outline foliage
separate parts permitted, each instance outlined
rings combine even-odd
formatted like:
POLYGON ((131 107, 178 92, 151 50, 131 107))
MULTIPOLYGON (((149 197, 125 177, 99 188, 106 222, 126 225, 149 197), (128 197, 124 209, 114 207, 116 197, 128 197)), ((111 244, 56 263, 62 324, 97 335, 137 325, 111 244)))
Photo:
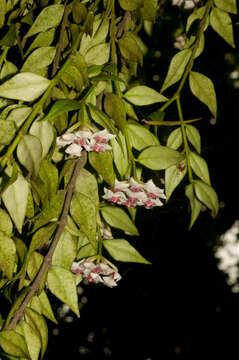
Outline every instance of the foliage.
MULTIPOLYGON (((211 184, 207 162, 201 157, 201 140, 199 130, 192 124, 201 118, 184 120, 181 96, 184 85, 188 82, 191 93, 206 106, 213 116, 217 117, 217 105, 214 84, 206 75, 194 71, 194 63, 204 50, 204 35, 209 26, 234 48, 233 31, 230 14, 237 14, 236 1, 207 0, 188 11, 185 26, 185 45, 172 57, 160 92, 137 81, 137 69, 142 66, 146 47, 140 37, 144 30, 149 34, 153 23, 157 21, 160 8, 157 0, 54 0, 0 0, 1 53, 0 58, 0 187, 1 195, 0 224, 0 291, 7 304, 0 315, 0 354, 2 358, 38 359, 43 357, 47 347, 47 326, 45 318, 56 322, 47 294, 49 290, 79 317, 77 286, 84 278, 91 282, 100 282, 112 288, 120 278, 117 268, 107 260, 108 255, 115 261, 149 263, 130 243, 129 237, 140 235, 135 225, 136 205, 150 209, 155 206, 163 206, 164 192, 150 180, 145 182, 145 169, 164 171, 166 202, 187 174, 185 194, 189 201, 191 212, 190 229, 203 208, 207 207, 215 217, 218 211, 218 197, 211 184), (157 110, 150 114, 148 120, 138 120, 137 107, 152 105, 158 106, 157 110), (161 126, 173 127, 165 144, 161 144, 160 133, 161 126), (171 121, 167 117, 167 109, 175 105, 179 121, 171 121), (121 238, 113 239, 114 229, 121 233, 121 238), (167 89, 172 87, 176 88, 173 94, 167 89)), ((177 1, 183 7, 184 2, 177 1)))

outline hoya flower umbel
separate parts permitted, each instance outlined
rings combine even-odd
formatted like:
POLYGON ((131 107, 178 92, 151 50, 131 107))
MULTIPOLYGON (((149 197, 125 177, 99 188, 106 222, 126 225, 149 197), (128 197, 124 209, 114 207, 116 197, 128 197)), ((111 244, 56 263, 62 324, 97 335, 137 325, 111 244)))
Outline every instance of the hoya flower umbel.
POLYGON ((76 156, 81 157, 81 152, 84 148, 87 152, 93 151, 101 153, 111 149, 111 146, 107 142, 112 139, 117 135, 110 134, 105 128, 104 130, 94 133, 88 130, 82 130, 72 133, 65 134, 57 138, 57 143, 56 141, 57 146, 63 146, 70 145, 66 148, 65 152, 72 156, 76 156))
POLYGON ((122 181, 122 182, 116 180, 114 188, 110 189, 104 188, 104 194, 103 198, 111 202, 128 207, 144 206, 145 208, 150 209, 156 206, 162 206, 163 204, 160 199, 165 199, 164 191, 155 185, 151 179, 146 183, 138 183, 135 179, 131 177, 129 182, 122 181))
POLYGON ((99 262, 101 263, 96 264, 88 259, 84 259, 78 262, 73 262, 72 266, 71 267, 71 271, 76 274, 81 274, 86 281, 86 282, 91 283, 101 283, 111 288, 117 286, 117 283, 121 278, 120 274, 118 273, 118 269, 114 266, 104 262, 99 262))

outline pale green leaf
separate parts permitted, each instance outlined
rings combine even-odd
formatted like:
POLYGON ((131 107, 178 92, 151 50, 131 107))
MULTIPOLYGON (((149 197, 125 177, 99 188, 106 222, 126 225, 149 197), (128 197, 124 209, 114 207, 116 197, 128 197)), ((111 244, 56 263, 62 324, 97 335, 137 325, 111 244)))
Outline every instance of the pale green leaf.
POLYGON ((133 34, 129 32, 126 32, 118 41, 119 48, 122 55, 126 60, 130 62, 136 63, 138 62, 142 64, 142 53, 135 38, 133 34))
POLYGON ((52 119, 66 112, 72 111, 75 110, 80 110, 78 109, 82 108, 82 103, 79 101, 67 99, 63 99, 61 100, 57 100, 52 106, 49 112, 43 119, 43 121, 47 120, 52 119))
POLYGON ((174 165, 170 167, 165 170, 165 192, 167 200, 168 201, 171 196, 173 192, 180 183, 184 177, 187 171, 187 168, 185 162, 183 162, 178 165, 174 165))
POLYGON ((148 261, 141 255, 139 253, 129 242, 124 239, 108 239, 103 241, 103 244, 105 248, 113 258, 117 261, 128 262, 132 262, 150 264, 150 262, 148 261))
POLYGON ((26 101, 32 101, 36 100, 39 96, 43 94, 50 84, 50 80, 46 78, 36 74, 29 72, 24 72, 16 75, 2 84, 0 86, 0 96, 6 98, 19 100, 26 101))
POLYGON ((28 117, 32 111, 32 109, 31 107, 23 106, 12 110, 9 115, 8 114, 7 120, 16 122, 15 123, 17 128, 19 128, 28 117))
POLYGON ((30 134, 35 136, 40 140, 42 147, 42 158, 44 158, 47 154, 53 142, 54 138, 54 131, 53 127, 51 123, 47 121, 35 121, 31 127, 29 132, 30 134))
POLYGON ((171 132, 168 137, 167 142, 167 147, 171 148, 175 150, 179 148, 182 144, 183 142, 182 131, 180 127, 171 132))
POLYGON ((11 279, 14 271, 15 265, 16 247, 14 241, 4 233, 0 230, 0 267, 1 271, 5 274, 8 279, 11 279))
POLYGON ((129 11, 133 11, 143 6, 144 2, 143 0, 119 0, 119 3, 122 9, 125 10, 129 11))
POLYGON ((99 203, 98 188, 98 184, 94 175, 90 172, 83 168, 80 172, 77 178, 75 186, 75 191, 83 194, 89 197, 91 200, 95 205, 97 207, 99 203))
POLYGON ((115 165, 121 177, 122 177, 126 174, 128 167, 128 156, 125 139, 125 138, 120 131, 117 138, 119 139, 119 141, 116 139, 112 139, 111 142, 112 149, 113 153, 113 157, 115 165))
POLYGON ((27 273, 30 279, 33 280, 39 271, 44 259, 44 257, 39 253, 35 251, 30 255, 27 268, 27 273))
POLYGON ((34 310, 30 308, 27 308, 26 311, 25 315, 26 321, 30 326, 34 328, 34 329, 37 333, 40 339, 41 343, 41 358, 42 358, 47 348, 48 340, 48 330, 46 322, 43 316, 42 316, 34 310))
POLYGON ((0 334, 0 345, 5 352, 11 355, 19 357, 26 359, 31 359, 30 354, 29 354, 26 342, 23 336, 17 333, 16 331, 12 330, 2 330, 0 334))
POLYGON ((215 118, 217 115, 217 103, 215 90, 213 82, 207 77, 204 75, 197 72, 190 72, 189 81, 190 87, 193 94, 201 101, 206 105, 207 105, 209 109, 215 118))
POLYGON ((1 70, 0 75, 0 79, 3 81, 10 77, 14 75, 18 72, 18 68, 11 62, 7 61, 6 60, 1 70))
POLYGON ((47 47, 52 44, 55 34, 55 29, 53 28, 46 31, 39 33, 35 38, 26 52, 25 55, 26 56, 32 51, 37 48, 43 47, 47 47))
POLYGON ((0 0, 0 28, 4 25, 5 17, 7 11, 6 0, 0 0))
POLYGON ((88 238, 93 248, 96 248, 96 209, 95 205, 89 197, 83 194, 79 193, 75 193, 72 199, 70 209, 71 214, 73 218, 76 223, 80 228, 80 229, 88 238))
POLYGON ((191 167, 195 174, 206 183, 210 185, 210 179, 208 167, 206 161, 200 156, 193 152, 190 152, 189 157, 191 167))
POLYGON ((28 196, 29 190, 29 185, 27 181, 25 180, 21 174, 18 174, 17 180, 12 184, 8 186, 8 188, 3 192, 2 197, 4 204, 8 211, 11 217, 19 232, 21 233, 22 228, 25 216, 27 205, 28 196))
POLYGON ((123 130, 126 124, 126 112, 125 105, 121 97, 116 94, 111 93, 107 93, 105 96, 104 103, 104 107, 106 112, 119 128, 123 130))
POLYGON ((38 360, 41 348, 41 341, 39 335, 39 333, 31 326, 26 322, 24 321, 17 325, 16 331, 22 335, 25 338, 31 360, 38 360))
POLYGON ((13 225, 11 219, 7 213, 2 209, 0 209, 0 231, 4 233, 9 236, 11 236, 13 229, 13 225))
POLYGON ((135 105, 147 105, 160 102, 164 102, 168 100, 167 98, 155 90, 147 86, 141 85, 134 87, 130 89, 124 94, 124 98, 135 105))
POLYGON ((26 35, 26 37, 29 37, 36 34, 40 32, 44 32, 51 28, 58 26, 60 24, 64 11, 64 5, 50 5, 52 6, 45 7, 38 16, 29 30, 26 35))
POLYGON ((42 308, 42 314, 47 318, 52 321, 52 322, 57 323, 57 321, 55 317, 49 300, 45 291, 44 290, 40 293, 39 298, 42 308))
POLYGON ((137 228, 129 217, 121 208, 112 206, 106 206, 102 208, 101 209, 101 213, 105 221, 111 226, 121 230, 125 232, 126 234, 131 235, 139 235, 137 228))
POLYGON ((57 223, 52 223, 50 224, 45 226, 36 231, 33 236, 31 241, 29 251, 32 252, 38 249, 41 249, 51 238, 56 228, 57 223))
POLYGON ((55 56, 56 51, 55 47, 52 47, 46 46, 37 49, 32 52, 28 57, 24 63, 21 69, 21 72, 28 72, 28 71, 32 72, 36 72, 41 69, 45 68, 51 64, 55 56))
POLYGON ((49 289, 54 295, 64 303, 68 305, 75 314, 79 317, 78 299, 75 281, 74 275, 69 271, 61 267, 53 266, 49 271, 47 281, 49 289))
POLYGON ((13 139, 16 131, 14 123, 12 121, 4 120, 0 120, 0 145, 8 145, 13 139))
POLYGON ((232 14, 237 14, 237 5, 236 0, 214 0, 215 5, 219 8, 227 12, 234 13, 232 14))
POLYGON ((217 215, 219 207, 218 198, 217 194, 213 188, 211 186, 200 180, 195 180, 194 183, 195 193, 198 199, 211 210, 212 210, 212 215, 215 216, 217 215))
POLYGON ((102 43, 104 44, 99 44, 89 49, 85 56, 85 60, 88 66, 93 65, 102 65, 108 62, 110 54, 110 44, 108 43, 102 43))
POLYGON ((115 174, 113 166, 113 160, 112 155, 110 151, 105 151, 104 153, 90 152, 89 155, 89 161, 91 165, 102 177, 110 186, 114 186, 115 180, 115 174))
POLYGON ((145 127, 141 125, 137 124, 128 123, 126 127, 129 137, 130 142, 132 146, 133 147, 139 151, 140 151, 149 146, 158 145, 160 145, 159 141, 156 136, 152 133, 145 127))
POLYGON ((54 265, 59 266, 68 270, 70 270, 73 262, 76 257, 76 252, 77 250, 76 245, 76 241, 70 233, 66 231, 64 231, 61 236, 59 240, 53 255, 52 261, 52 265, 54 265))
POLYGON ((150 146, 141 152, 137 159, 138 162, 143 165, 153 170, 161 170, 169 168, 169 167, 178 163, 184 159, 184 155, 181 153, 175 150, 165 146, 150 146))
POLYGON ((47 196, 50 202, 53 197, 54 197, 57 191, 58 185, 58 171, 56 167, 51 163, 44 159, 42 159, 39 171, 39 176, 40 178, 43 182, 46 189, 47 195, 47 196))
POLYGON ((117 131, 112 121, 105 113, 100 110, 95 106, 90 104, 87 104, 88 109, 89 108, 92 119, 98 124, 104 128, 105 128, 112 134, 116 134, 117 132, 117 131))
POLYGON ((170 86, 174 84, 180 80, 184 72, 185 68, 188 63, 192 53, 192 50, 188 49, 186 49, 177 53, 172 59, 169 66, 168 72, 164 81, 161 91, 162 92, 168 88, 170 86))
POLYGON ((230 15, 224 11, 218 8, 213 8, 210 14, 210 24, 215 31, 228 43, 234 48, 235 48, 234 38, 233 33, 232 21, 230 15))
POLYGON ((192 184, 188 184, 185 189, 185 193, 190 202, 191 212, 191 217, 190 224, 189 228, 193 228, 192 227, 199 215, 202 208, 202 204, 197 199, 194 193, 194 189, 192 184))
POLYGON ((192 144, 199 154, 201 153, 201 137, 199 132, 196 127, 195 127, 191 125, 186 125, 186 134, 189 141, 192 144))
POLYGON ((190 28, 194 21, 199 20, 201 20, 205 12, 205 6, 203 6, 199 8, 195 7, 192 13, 188 16, 186 28, 186 33, 188 32, 190 28))
POLYGON ((40 166, 42 155, 42 146, 40 141, 36 136, 30 135, 27 134, 22 137, 18 145, 17 150, 17 156, 22 165, 32 174, 36 175, 38 173, 40 166))

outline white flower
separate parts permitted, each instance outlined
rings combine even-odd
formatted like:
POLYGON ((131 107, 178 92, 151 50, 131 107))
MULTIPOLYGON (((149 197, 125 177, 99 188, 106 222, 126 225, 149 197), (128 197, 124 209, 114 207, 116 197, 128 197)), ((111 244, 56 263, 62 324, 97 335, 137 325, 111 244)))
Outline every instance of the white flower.
POLYGON ((100 144, 104 144, 108 142, 110 140, 115 138, 117 136, 112 134, 110 134, 105 128, 104 130, 97 132, 92 135, 93 139, 97 142, 96 143, 100 144))
POLYGON ((175 5, 180 7, 181 5, 182 7, 183 5, 184 9, 189 10, 193 9, 200 0, 172 0, 172 5, 175 5))
POLYGON ((129 188, 129 183, 125 181, 118 181, 116 178, 114 186, 114 192, 125 191, 129 188))
POLYGON ((63 146, 71 144, 76 138, 75 134, 71 133, 67 134, 62 135, 64 136, 58 137, 57 137, 56 141, 56 145, 58 146, 62 146, 63 148, 63 146))
POLYGON ((122 192, 113 192, 109 189, 105 188, 104 189, 105 194, 102 197, 102 198, 114 203, 123 204, 127 199, 124 193, 122 192))
POLYGON ((151 179, 144 185, 144 189, 145 189, 149 198, 156 199, 158 197, 164 199, 166 199, 166 197, 164 193, 163 189, 161 189, 155 185, 151 179))
POLYGON ((72 144, 66 148, 65 152, 73 156, 77 156, 79 157, 81 156, 81 152, 83 148, 81 146, 74 143, 72 144))
POLYGON ((180 50, 183 50, 185 45, 185 37, 182 35, 181 35, 177 37, 176 36, 174 44, 174 48, 176 48, 180 50))

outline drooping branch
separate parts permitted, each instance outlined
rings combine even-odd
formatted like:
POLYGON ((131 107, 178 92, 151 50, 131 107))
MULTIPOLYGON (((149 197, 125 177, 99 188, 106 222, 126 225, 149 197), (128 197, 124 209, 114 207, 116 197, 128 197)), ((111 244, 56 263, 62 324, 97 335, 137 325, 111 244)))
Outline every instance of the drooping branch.
POLYGON ((9 330, 14 328, 22 318, 24 314, 25 310, 31 299, 37 292, 40 286, 43 279, 50 267, 52 262, 52 257, 61 236, 67 223, 67 218, 69 211, 70 206, 72 197, 74 190, 77 177, 84 165, 86 156, 86 152, 82 152, 82 156, 76 161, 74 170, 70 181, 66 189, 63 209, 60 217, 58 226, 54 238, 46 255, 39 271, 37 275, 33 281, 27 294, 19 307, 13 315, 10 322, 6 328, 9 330))

